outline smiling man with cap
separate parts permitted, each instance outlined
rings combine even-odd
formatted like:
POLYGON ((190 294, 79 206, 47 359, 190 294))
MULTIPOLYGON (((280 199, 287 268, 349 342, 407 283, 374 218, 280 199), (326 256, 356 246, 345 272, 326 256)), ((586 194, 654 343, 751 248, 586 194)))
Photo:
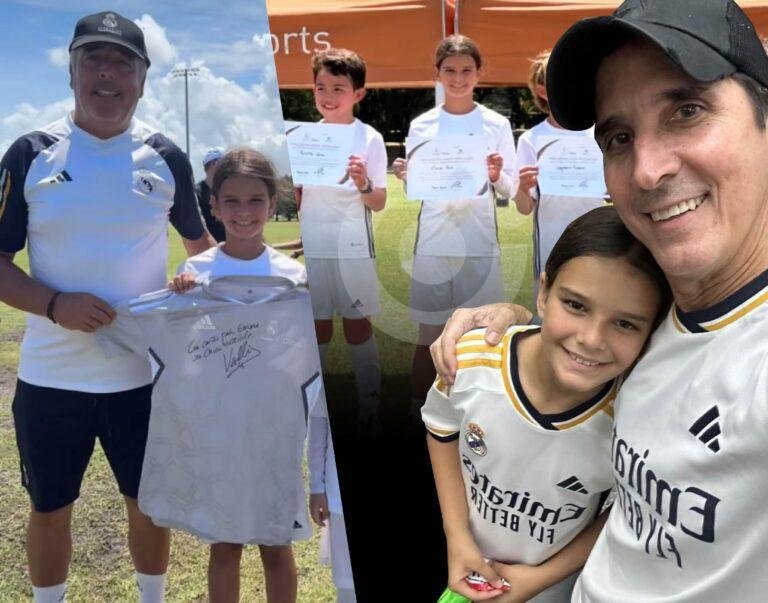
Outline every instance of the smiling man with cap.
POLYGON ((187 157, 166 137, 134 118, 150 63, 141 29, 115 12, 102 12, 79 20, 70 47, 70 77, 76 106, 72 114, 16 140, 0 161, 0 300, 28 313, 26 332, 22 343, 13 413, 24 484, 32 503, 27 535, 28 563, 35 601, 63 601, 71 548, 70 520, 73 507, 97 437, 100 441, 127 505, 129 546, 137 572, 141 601, 161 601, 169 548, 169 531, 156 527, 137 507, 136 501, 150 410, 151 373, 147 360, 106 359, 100 350, 92 333, 113 320, 113 303, 165 286, 168 222, 179 231, 189 254, 197 254, 213 244, 203 226, 194 196, 192 173, 187 157), (27 246, 29 257, 29 275, 13 263, 13 255, 27 246))
MULTIPOLYGON (((768 587, 768 519, 761 505, 768 488, 768 168, 768 58, 750 21, 731 0, 627 0, 610 16, 584 20, 571 27, 559 40, 550 57, 547 88, 553 116, 566 127, 580 130, 593 124, 604 158, 606 183, 617 210, 630 231, 650 249, 670 282, 676 301, 643 356, 624 382, 615 404, 615 423, 610 449, 618 496, 573 593, 573 602, 665 601, 761 601, 768 587)), ((433 350, 437 367, 450 384, 455 364, 452 353, 457 334, 483 322, 492 334, 502 332, 515 312, 509 305, 458 312, 433 350)))

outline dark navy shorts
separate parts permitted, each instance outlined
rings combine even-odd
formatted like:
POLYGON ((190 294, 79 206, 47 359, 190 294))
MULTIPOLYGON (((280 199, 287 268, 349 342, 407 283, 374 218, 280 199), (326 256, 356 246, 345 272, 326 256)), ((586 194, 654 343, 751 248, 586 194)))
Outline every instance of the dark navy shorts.
POLYGON ((98 437, 123 496, 137 498, 147 436, 151 402, 151 385, 120 392, 94 394, 36 386, 18 380, 12 407, 20 460, 22 484, 29 493, 34 509, 39 512, 51 512, 70 504, 78 498, 82 480, 98 437))

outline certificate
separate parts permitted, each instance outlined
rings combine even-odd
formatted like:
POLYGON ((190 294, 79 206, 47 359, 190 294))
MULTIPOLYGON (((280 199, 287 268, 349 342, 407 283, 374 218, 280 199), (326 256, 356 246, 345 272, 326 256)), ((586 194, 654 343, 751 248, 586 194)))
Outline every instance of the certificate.
POLYGON ((568 136, 547 142, 538 153, 538 184, 541 194, 575 197, 604 198, 608 196, 604 179, 602 154, 594 139, 584 136, 568 136))
POLYGON ((355 132, 355 125, 295 122, 285 122, 290 163, 294 185, 326 185, 335 186, 342 185, 348 180, 347 169, 352 151, 355 132))
POLYGON ((487 163, 486 158, 490 152, 488 139, 484 136, 456 135, 427 139, 409 136, 406 141, 407 171, 407 197, 411 200, 456 200, 467 199, 485 195, 489 188, 487 163))

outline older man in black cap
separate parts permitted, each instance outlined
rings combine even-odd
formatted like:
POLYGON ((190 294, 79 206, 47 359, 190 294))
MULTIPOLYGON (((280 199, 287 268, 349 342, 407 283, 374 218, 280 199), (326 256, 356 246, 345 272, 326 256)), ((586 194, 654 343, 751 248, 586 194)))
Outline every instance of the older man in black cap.
POLYGON ((133 22, 114 12, 101 12, 78 21, 70 48, 70 77, 76 105, 72 114, 16 140, 0 163, 0 300, 28 313, 27 329, 21 348, 17 386, 13 406, 23 483, 32 501, 27 540, 29 570, 36 601, 62 601, 71 552, 70 518, 97 437, 100 441, 127 505, 130 549, 135 564, 142 601, 161 601, 169 548, 169 535, 139 511, 136 502, 150 408, 151 371, 148 362, 124 357, 115 361, 103 357, 92 333, 113 320, 112 303, 165 285, 168 221, 179 231, 189 254, 199 253, 213 244, 203 226, 194 195, 192 173, 187 158, 171 141, 133 117, 150 63, 142 32, 133 22), (29 253, 29 275, 13 263, 13 256, 26 245, 29 253))
MULTIPOLYGON (((761 505, 768 486, 768 207, 768 58, 750 21, 732 0, 627 0, 611 16, 584 20, 571 27, 558 42, 550 59, 547 85, 553 116, 566 127, 580 130, 595 123, 596 138, 604 154, 606 184, 617 210, 630 231, 649 248, 667 276, 674 294, 674 306, 651 340, 649 348, 623 384, 615 404, 615 426, 610 448, 618 496, 573 593, 573 601, 763 601, 768 590, 768 518, 761 505)), ((457 333, 482 322, 489 325, 488 339, 496 342, 515 312, 508 306, 458 312, 433 350, 438 369, 450 381, 456 366, 452 351, 457 333)))

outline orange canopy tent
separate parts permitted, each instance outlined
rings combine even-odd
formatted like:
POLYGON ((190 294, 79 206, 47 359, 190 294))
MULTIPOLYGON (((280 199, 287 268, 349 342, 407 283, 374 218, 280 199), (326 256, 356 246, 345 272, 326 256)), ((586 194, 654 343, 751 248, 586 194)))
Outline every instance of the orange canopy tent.
MULTIPOLYGON (((525 86, 529 67, 529 59, 535 57, 541 50, 552 47, 561 34, 572 24, 579 19, 609 14, 622 2, 615 0, 456 0, 455 30, 474 39, 483 53, 485 72, 481 82, 486 85, 505 86, 525 86)), ((737 0, 753 22, 761 36, 768 36, 768 0, 737 0)))
POLYGON ((365 59, 367 66, 367 86, 372 87, 431 87, 434 83, 434 49, 444 35, 446 23, 453 25, 452 6, 442 0, 266 0, 279 85, 282 88, 308 88, 312 86, 310 59, 314 52, 333 46, 355 50, 365 59))

